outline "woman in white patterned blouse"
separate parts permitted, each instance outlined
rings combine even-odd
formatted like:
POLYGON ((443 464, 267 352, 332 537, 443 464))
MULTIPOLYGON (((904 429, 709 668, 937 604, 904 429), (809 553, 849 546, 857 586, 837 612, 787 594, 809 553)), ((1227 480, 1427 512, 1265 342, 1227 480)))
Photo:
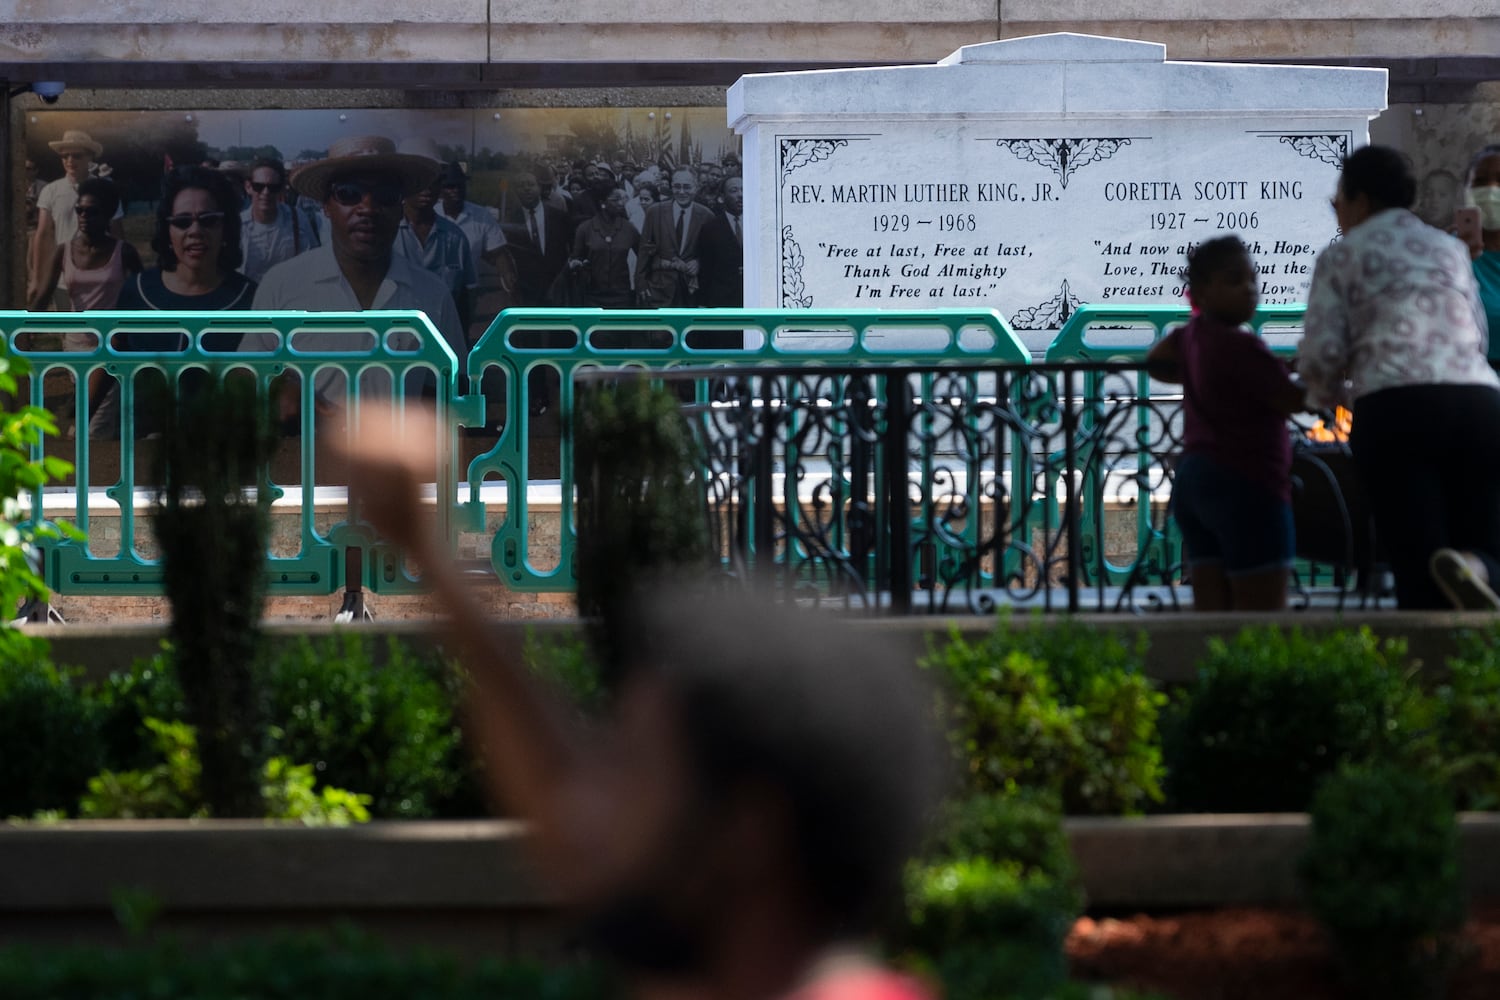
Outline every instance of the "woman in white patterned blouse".
POLYGON ((1344 237, 1321 252, 1312 279, 1298 366, 1314 408, 1353 402, 1351 449, 1373 506, 1378 534, 1391 562, 1400 608, 1500 607, 1489 580, 1500 582, 1500 434, 1500 381, 1485 359, 1487 330, 1466 248, 1458 240, 1424 223, 1410 211, 1417 183, 1403 155, 1387 147, 1367 146, 1346 157, 1333 205, 1344 237))

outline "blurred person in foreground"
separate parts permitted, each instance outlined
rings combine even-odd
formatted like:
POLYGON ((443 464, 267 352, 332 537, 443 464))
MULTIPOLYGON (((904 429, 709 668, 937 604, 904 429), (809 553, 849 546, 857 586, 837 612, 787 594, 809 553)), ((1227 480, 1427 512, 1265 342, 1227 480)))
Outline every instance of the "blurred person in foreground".
POLYGON ((1345 158, 1333 204, 1343 238, 1320 252, 1311 282, 1298 363, 1313 409, 1352 404, 1351 452, 1372 504, 1377 532, 1389 555, 1400 609, 1500 609, 1491 581, 1500 581, 1500 438, 1491 431, 1500 424, 1500 381, 1486 360, 1487 325, 1466 246, 1455 238, 1421 221, 1412 211, 1417 183, 1402 153, 1388 147, 1365 146, 1345 158))
POLYGON ((518 645, 493 628, 437 537, 424 524, 417 486, 433 476, 434 424, 407 411, 402 434, 394 414, 370 409, 349 437, 351 480, 367 499, 363 512, 380 531, 414 557, 450 623, 471 687, 464 704, 495 795, 531 824, 540 869, 578 918, 583 944, 621 967, 639 998, 666 1000, 926 1000, 921 987, 882 968, 862 947, 897 895, 904 861, 917 847, 939 787, 941 746, 927 726, 932 701, 912 662, 887 644, 804 610, 770 607, 743 593, 728 597, 670 587, 640 594, 628 636, 616 637, 628 657, 609 717, 589 729, 523 665, 518 645))

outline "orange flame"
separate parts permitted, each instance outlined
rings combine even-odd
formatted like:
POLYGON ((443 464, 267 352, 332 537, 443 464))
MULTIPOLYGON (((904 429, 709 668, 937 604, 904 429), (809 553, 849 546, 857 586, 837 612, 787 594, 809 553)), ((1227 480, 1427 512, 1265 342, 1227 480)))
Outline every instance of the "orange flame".
POLYGON ((1320 419, 1306 432, 1306 436, 1309 440, 1320 443, 1347 442, 1352 426, 1352 411, 1344 407, 1340 406, 1336 408, 1332 427, 1327 426, 1324 420, 1320 419))

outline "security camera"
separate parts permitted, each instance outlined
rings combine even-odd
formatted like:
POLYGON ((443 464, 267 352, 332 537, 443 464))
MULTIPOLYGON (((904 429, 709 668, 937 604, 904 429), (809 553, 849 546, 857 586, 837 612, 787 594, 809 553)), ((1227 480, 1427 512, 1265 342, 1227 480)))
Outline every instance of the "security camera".
POLYGON ((31 89, 44 103, 51 105, 57 102, 66 89, 66 84, 61 81, 44 81, 31 83, 31 89))

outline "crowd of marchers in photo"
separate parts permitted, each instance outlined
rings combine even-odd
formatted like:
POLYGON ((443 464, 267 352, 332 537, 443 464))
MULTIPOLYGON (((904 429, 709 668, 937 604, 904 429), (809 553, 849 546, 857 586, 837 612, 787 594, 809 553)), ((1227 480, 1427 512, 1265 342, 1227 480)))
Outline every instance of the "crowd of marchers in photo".
MULTIPOLYGON (((36 164, 29 162, 27 308, 34 310, 310 310, 415 309, 425 313, 462 363, 495 314, 509 307, 737 307, 743 305, 743 181, 735 154, 725 153, 723 162, 678 165, 670 158, 644 166, 621 159, 542 163, 511 171, 503 180, 501 205, 475 203, 464 164, 443 158, 430 138, 397 143, 380 135, 337 139, 322 159, 290 166, 276 159, 169 166, 164 172, 150 240, 154 266, 124 236, 121 190, 99 168, 103 145, 82 130, 69 130, 48 145, 61 161, 63 176, 48 183, 35 178, 36 164)), ((119 385, 98 368, 89 375, 90 437, 108 440, 120 436, 119 385)), ((125 334, 112 339, 117 350, 173 350, 168 334, 125 334)), ((547 408, 554 386, 537 372, 531 386, 533 410, 547 408)), ((65 348, 84 350, 93 344, 87 333, 64 334, 65 348)), ((290 420, 294 402, 286 396, 281 417, 290 420)))
POLYGON ((416 308, 425 311, 462 359, 488 317, 510 306, 657 307, 733 307, 742 305, 743 179, 734 153, 721 162, 677 165, 669 157, 654 165, 599 159, 521 167, 504 177, 501 205, 471 201, 466 166, 442 159, 434 141, 362 136, 336 140, 322 160, 293 165, 274 159, 175 166, 165 170, 150 243, 157 266, 144 267, 142 252, 125 239, 121 190, 99 168, 104 146, 82 130, 70 130, 48 145, 60 160, 63 176, 49 182, 37 178, 39 164, 28 161, 26 307, 33 310, 150 309, 297 309, 416 308))

